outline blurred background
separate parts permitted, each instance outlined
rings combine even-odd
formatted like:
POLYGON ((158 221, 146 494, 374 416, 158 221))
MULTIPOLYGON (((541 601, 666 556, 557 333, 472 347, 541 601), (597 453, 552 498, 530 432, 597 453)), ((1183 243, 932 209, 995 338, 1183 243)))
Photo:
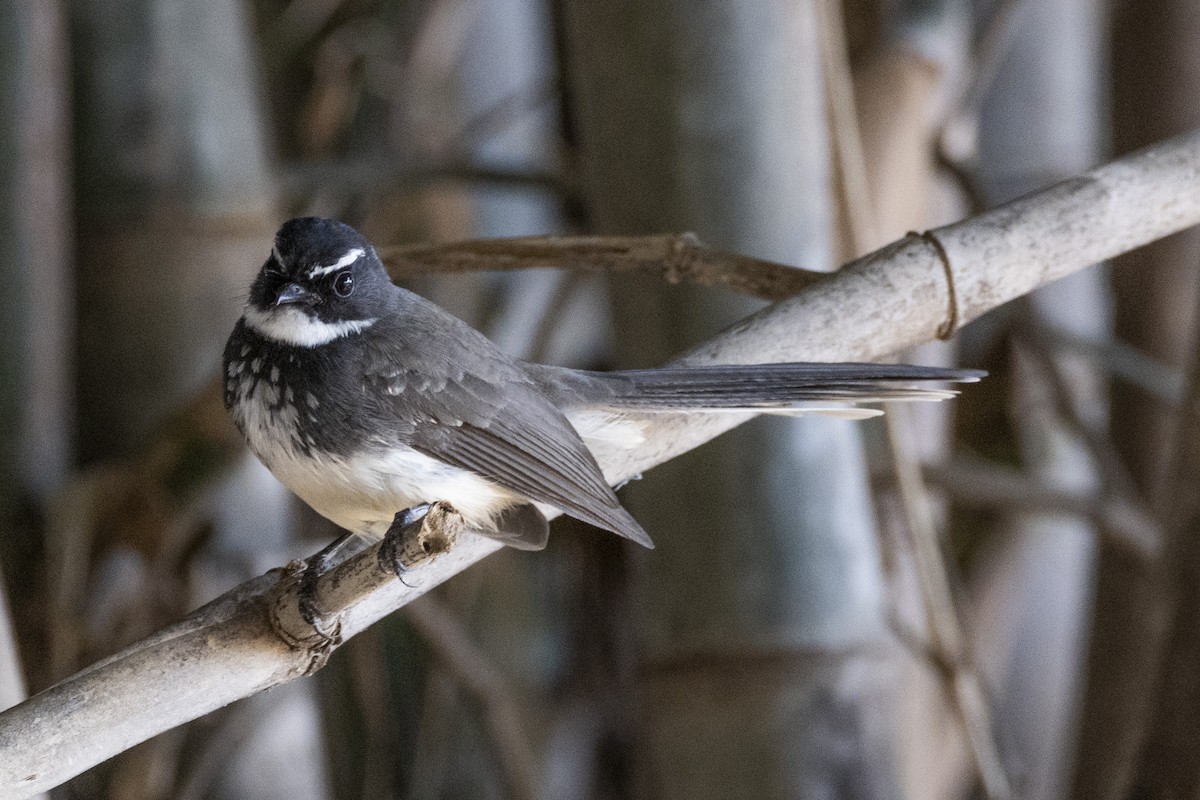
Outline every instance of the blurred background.
MULTIPOLYGON (((823 271, 899 237, 993 206, 1195 125, 1200 114, 1200 3, 1175 0, 0 0, 0 708, 165 625, 235 584, 321 547, 335 532, 296 502, 244 451, 214 388, 222 347, 281 220, 301 213, 339 217, 382 245, 533 234, 694 232, 716 247, 823 271)), ((649 553, 563 518, 544 553, 499 553, 345 645, 316 677, 279 687, 140 745, 55 790, 54 798, 221 800, 755 798, 1180 798, 1200 795, 1200 554, 1194 541, 1200 435, 1189 407, 1199 244, 1194 230, 1061 282, 978 320, 954 339, 897 357, 991 370, 952 404, 899 411, 887 421, 758 420, 650 473, 622 494, 659 546, 649 553)), ((644 279, 544 270, 415 278, 406 282, 525 358, 591 368, 656 365, 753 311, 759 300, 644 279)))

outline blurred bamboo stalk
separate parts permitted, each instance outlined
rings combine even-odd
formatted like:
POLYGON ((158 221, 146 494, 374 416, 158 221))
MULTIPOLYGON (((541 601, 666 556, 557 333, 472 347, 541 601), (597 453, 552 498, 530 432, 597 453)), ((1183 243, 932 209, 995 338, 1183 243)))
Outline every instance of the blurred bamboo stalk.
MULTIPOLYGON (((1200 6, 1189 0, 1140 0, 1136 3, 1119 3, 1113 7, 1111 24, 1113 148, 1118 155, 1200 126, 1200 6), (1153 61, 1145 57, 1148 51, 1155 54, 1153 61)), ((1162 363, 1181 372, 1187 369, 1193 354, 1191 334, 1199 318, 1195 301, 1200 281, 1195 255, 1200 248, 1200 231, 1192 230, 1151 245, 1116 261, 1112 269, 1117 337, 1162 363)), ((1159 402, 1134 389, 1119 386, 1115 388, 1112 436, 1139 485, 1155 503, 1163 502, 1170 480, 1170 455, 1177 433, 1175 416, 1159 402)), ((1101 571, 1108 569, 1101 555, 1101 571)))
MULTIPOLYGON (((1195 498, 1195 488, 1200 481, 1200 325, 1194 329, 1191 346, 1192 357, 1186 400, 1176 414, 1176 435, 1163 482, 1159 513, 1167 533, 1161 560, 1151 563, 1148 574, 1157 593, 1158 608, 1149 611, 1162 615, 1163 627, 1156 632, 1144 657, 1153 674, 1150 698, 1145 699, 1146 730, 1135 760, 1127 766, 1134 768, 1133 787, 1144 796, 1156 800, 1195 795, 1200 788, 1200 768, 1195 760, 1200 755, 1194 711, 1200 699, 1196 678, 1200 671, 1200 634, 1194 612, 1200 604, 1200 544, 1196 543, 1200 524, 1200 503, 1195 498)), ((1200 309, 1200 295, 1193 300, 1200 309)))
MULTIPOLYGON (((791 422, 764 420, 666 468, 627 492, 635 514, 654 532, 659 548, 645 563, 640 592, 642 643, 635 753, 639 793, 667 798, 824 796, 849 776, 851 792, 866 797, 892 797, 898 792, 893 743, 886 733, 898 696, 886 656, 882 577, 859 428, 839 421, 812 418, 791 422), (814 666, 782 671, 777 663, 814 666)), ((828 270, 837 261, 835 224, 818 20, 823 1, 718 4, 657 0, 653 2, 567 3, 567 40, 581 154, 581 185, 595 231, 613 235, 689 228, 724 249, 828 270)), ((623 362, 653 363, 748 313, 754 306, 738 297, 613 280, 619 354, 623 362)))
MULTIPOLYGON (((1200 600, 1194 520, 1195 474, 1190 471, 1188 451, 1196 434, 1188 400, 1178 414, 1138 389, 1118 384, 1114 390, 1111 434, 1125 462, 1165 527, 1162 557, 1147 564, 1138 562, 1108 544, 1099 550, 1085 693, 1071 797, 1117 800, 1132 796, 1152 798, 1196 796, 1200 784, 1194 715, 1200 660, 1196 655, 1195 621, 1200 600)), ((1111 7, 1113 146, 1119 153, 1200 125, 1200 6, 1190 0, 1142 0, 1111 7)), ((1183 370, 1191 362, 1190 382, 1195 380, 1200 273, 1196 268, 1200 232, 1193 229, 1116 260, 1112 271, 1117 336, 1172 369, 1183 370)))
POLYGON ((7 0, 0 7, 3 43, 0 47, 0 153, 0 283, 6 288, 0 294, 0 456, 0 516, 10 512, 14 498, 27 493, 42 499, 62 485, 71 463, 70 321, 72 300, 69 239, 71 230, 68 75, 65 15, 60 0, 7 0))
POLYGON ((40 506, 65 483, 71 463, 72 427, 71 356, 70 203, 69 84, 65 11, 58 0, 5 0, 0 3, 0 288, 0 470, 0 710, 24 700, 29 682, 41 683, 46 673, 45 643, 48 638, 44 570, 40 561, 42 544, 31 510, 40 506), (10 600, 24 611, 16 625, 10 600))
MULTIPOLYGON (((1101 537, 1088 519, 1018 510, 1000 522, 1000 534, 980 550, 971 591, 975 652, 986 682, 995 687, 994 706, 1007 763, 1021 767, 1021 796, 1030 800, 1054 800, 1063 796, 1071 780, 1078 726, 1085 644, 1092 602, 1094 555, 1101 537)), ((1105 14, 1092 0, 1042 0, 1015 6, 1009 20, 1009 48, 997 62, 989 90, 980 96, 977 180, 983 199, 991 206, 1038 189, 1094 166, 1100 160, 1107 106, 1102 102, 1107 32, 1105 14)), ((1115 493, 1116 489, 1104 476, 1104 462, 1092 452, 1088 432, 1107 430, 1107 377, 1087 359, 1060 351, 1042 352, 1048 343, 1021 334, 1023 330, 1053 325, 1100 343, 1111 337, 1111 316, 1106 269, 1092 269, 1035 292, 1023 302, 1028 321, 1014 327, 1011 362, 1013 392, 1011 420, 1022 464, 1036 482, 1060 490, 1115 493)))
MULTIPOLYGON (((80 461, 89 465, 124 458, 156 435, 166 416, 204 386, 218 364, 222 345, 238 315, 250 265, 258 263, 278 219, 268 145, 268 129, 257 86, 257 66, 247 4, 239 0, 111 0, 105 3, 71 2, 72 57, 75 65, 78 246, 78 373, 80 461)), ((255 559, 284 560, 288 543, 290 495, 239 447, 240 469, 219 472, 222 481, 201 481, 226 452, 188 445, 166 456, 179 471, 93 495, 97 505, 54 510, 53 520, 66 520, 69 528, 48 530, 54 598, 78 601, 73 607, 57 607, 57 630, 75 630, 78 639, 56 655, 60 664, 81 650, 87 660, 106 654, 178 617, 195 602, 259 571, 255 559), (115 509, 106 503, 135 497, 138 488, 151 488, 146 505, 115 509), (122 521, 111 527, 78 525, 105 517, 122 521), (82 581, 74 587, 61 583, 68 576, 82 581), (87 531, 83 542, 65 535, 87 531)), ((326 794, 317 740, 302 741, 303 720, 312 710, 298 699, 309 687, 271 697, 272 714, 291 701, 297 713, 292 750, 310 754, 268 781, 262 777, 280 755, 263 733, 246 740, 219 776, 223 790, 264 799, 321 800, 326 794)), ((76 791, 127 791, 129 797, 156 800, 173 795, 186 771, 183 731, 148 744, 80 780, 76 791)))
POLYGON ((46 674, 45 644, 49 636, 45 608, 48 594, 41 560, 44 543, 35 519, 45 503, 67 481, 72 446, 71 337, 70 212, 68 71, 64 11, 58 0, 6 0, 0 4, 0 287, 0 473, 0 592, 14 603, 4 607, 0 647, 5 665, 0 683, 5 708, 23 698, 27 683, 42 684, 46 674), (9 611, 21 613, 13 626, 9 611))
POLYGON ((10 708, 26 698, 26 685, 17 646, 7 593, 0 583, 0 711, 10 708))

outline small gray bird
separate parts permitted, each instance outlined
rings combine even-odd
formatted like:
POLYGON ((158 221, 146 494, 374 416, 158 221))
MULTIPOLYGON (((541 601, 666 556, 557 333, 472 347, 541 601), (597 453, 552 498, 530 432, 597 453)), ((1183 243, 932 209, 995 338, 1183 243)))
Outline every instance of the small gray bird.
POLYGON ((637 412, 670 411, 801 413, 814 412, 866 417, 880 412, 848 405, 861 401, 945 399, 953 392, 908 386, 913 381, 974 381, 982 372, 890 364, 804 363, 683 367, 599 373, 534 364, 504 354, 479 332, 426 300, 391 283, 373 247, 356 230, 336 221, 306 216, 283 224, 224 352, 225 403, 253 451, 284 484, 319 513, 352 534, 372 539, 384 536, 401 510, 442 500, 451 504, 472 528, 520 549, 543 548, 549 534, 545 510, 554 509, 652 548, 650 537, 622 506, 601 471, 589 447, 635 447, 644 436, 637 412))

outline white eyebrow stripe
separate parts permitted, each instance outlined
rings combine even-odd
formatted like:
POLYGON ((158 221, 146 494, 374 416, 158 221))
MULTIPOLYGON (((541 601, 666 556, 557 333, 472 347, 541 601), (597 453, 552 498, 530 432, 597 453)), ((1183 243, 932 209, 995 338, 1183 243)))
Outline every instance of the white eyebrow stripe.
POLYGON ((362 257, 366 252, 361 248, 352 248, 334 263, 330 265, 313 267, 308 273, 308 278, 313 279, 348 266, 362 257))
POLYGON ((278 265, 282 268, 284 266, 284 262, 278 249, 277 245, 272 247, 271 253, 273 258, 278 265))

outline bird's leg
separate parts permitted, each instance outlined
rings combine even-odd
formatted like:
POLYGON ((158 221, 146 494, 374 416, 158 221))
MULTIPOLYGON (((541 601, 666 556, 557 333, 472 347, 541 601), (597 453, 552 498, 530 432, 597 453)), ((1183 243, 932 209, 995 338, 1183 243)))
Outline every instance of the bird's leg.
POLYGON ((420 522, 428 513, 431 507, 430 503, 422 503, 400 511, 396 514, 380 545, 379 558, 380 564, 385 565, 403 582, 403 575, 407 570, 402 558, 405 536, 410 526, 420 522))
POLYGON ((336 556, 353 537, 352 533, 344 532, 313 556, 306 560, 305 568, 301 575, 298 600, 300 613, 304 620, 316 629, 320 630, 319 622, 321 615, 317 609, 315 593, 319 579, 332 565, 336 556))

